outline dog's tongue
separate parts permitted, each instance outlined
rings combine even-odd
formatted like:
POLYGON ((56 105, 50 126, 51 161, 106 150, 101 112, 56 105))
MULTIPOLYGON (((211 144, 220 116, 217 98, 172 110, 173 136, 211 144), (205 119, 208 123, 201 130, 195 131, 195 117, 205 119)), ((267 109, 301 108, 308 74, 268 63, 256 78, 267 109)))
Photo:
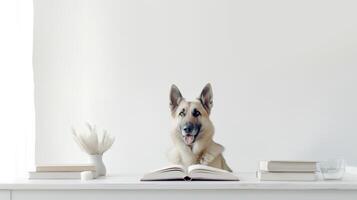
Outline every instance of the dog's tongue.
POLYGON ((189 145, 193 143, 194 137, 195 136, 189 135, 188 135, 184 137, 184 140, 187 145, 189 145))

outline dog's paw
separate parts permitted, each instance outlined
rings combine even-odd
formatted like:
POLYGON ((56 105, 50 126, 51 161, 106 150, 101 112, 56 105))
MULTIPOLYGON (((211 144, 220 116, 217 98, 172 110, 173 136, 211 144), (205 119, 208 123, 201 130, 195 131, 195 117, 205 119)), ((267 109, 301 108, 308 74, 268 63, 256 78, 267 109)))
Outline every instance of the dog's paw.
POLYGON ((205 154, 201 157, 200 162, 200 164, 205 165, 207 165, 212 162, 215 158, 213 155, 209 154, 205 154))

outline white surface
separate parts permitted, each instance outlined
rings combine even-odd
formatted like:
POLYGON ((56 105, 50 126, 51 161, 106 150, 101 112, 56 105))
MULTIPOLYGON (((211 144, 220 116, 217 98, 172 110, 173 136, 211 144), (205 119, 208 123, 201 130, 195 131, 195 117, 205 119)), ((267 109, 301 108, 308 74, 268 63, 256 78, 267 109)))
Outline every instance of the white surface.
POLYGON ((109 173, 143 173, 166 165, 165 153, 171 142, 169 138, 170 122, 168 103, 169 86, 175 82, 188 99, 196 97, 206 82, 211 82, 213 86, 214 100, 212 119, 216 127, 216 140, 226 147, 225 155, 230 166, 237 171, 252 171, 257 168, 258 160, 275 159, 320 159, 344 157, 348 163, 357 165, 356 155, 357 129, 356 123, 357 103, 357 22, 356 1, 332 0, 273 1, 197 0, 168 1, 164 0, 140 1, 124 0, 35 0, 35 38, 34 57, 36 90, 37 126, 36 163, 78 163, 86 161, 86 157, 71 139, 71 125, 81 125, 88 120, 106 129, 118 139, 103 158, 109 173))
POLYGON ((0 190, 0 199, 3 200, 11 200, 10 197, 10 191, 4 190, 0 190))
POLYGON ((79 199, 94 200, 100 199, 111 200, 123 199, 128 200, 159 200, 163 199, 178 200, 195 200, 199 199, 212 200, 222 199, 227 200, 235 200, 239 199, 250 200, 287 200, 285 199, 294 200, 334 200, 338 199, 347 200, 355 200, 357 196, 357 191, 320 190, 300 191, 291 191, 285 190, 281 191, 273 190, 197 190, 185 190, 181 191, 175 190, 154 190, 156 191, 148 190, 120 190, 122 191, 114 190, 97 190, 85 191, 74 190, 70 191, 14 191, 12 194, 12 200, 49 200, 47 199, 56 200, 77 200, 79 199))
POLYGON ((11 191, 12 200, 43 200, 51 199, 56 200, 62 199, 71 200, 84 199, 88 200, 95 199, 104 199, 108 200, 115 199, 143 199, 147 200, 154 199, 170 199, 174 200, 185 199, 189 200, 200 199, 214 200, 219 199, 223 199, 227 200, 240 198, 248 200, 264 199, 269 200, 291 199, 292 200, 308 199, 315 200, 356 199, 357 195, 357 176, 348 175, 343 181, 294 182, 261 182, 257 181, 253 173, 240 174, 242 181, 236 182, 216 182, 212 181, 206 182, 186 182, 182 181, 164 182, 139 182, 139 176, 134 177, 114 176, 90 181, 48 180, 41 180, 35 181, 23 180, 15 181, 11 183, 0 183, 0 189, 6 189, 11 191))
POLYGON ((86 181, 76 180, 21 180, 0 182, 0 189, 7 190, 80 190, 90 189, 107 190, 143 190, 147 189, 154 190, 170 190, 193 189, 198 190, 215 189, 226 190, 234 189, 241 190, 247 189, 258 190, 262 189, 277 190, 331 190, 329 189, 338 190, 357 190, 357 176, 346 176, 344 180, 340 181, 323 181, 301 182, 264 181, 258 181, 255 177, 255 173, 244 173, 239 175, 241 181, 172 181, 160 182, 162 181, 144 182, 140 181, 141 176, 114 176, 98 179, 86 181))

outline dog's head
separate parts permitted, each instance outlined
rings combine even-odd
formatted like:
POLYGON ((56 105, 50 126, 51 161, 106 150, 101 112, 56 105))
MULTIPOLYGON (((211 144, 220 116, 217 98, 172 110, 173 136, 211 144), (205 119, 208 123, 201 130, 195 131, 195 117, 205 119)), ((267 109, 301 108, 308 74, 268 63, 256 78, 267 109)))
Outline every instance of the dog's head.
POLYGON ((178 88, 174 85, 171 86, 170 97, 170 104, 171 114, 174 120, 176 130, 181 134, 182 138, 186 145, 191 145, 200 138, 204 137, 205 131, 207 135, 208 134, 206 130, 209 129, 214 129, 209 117, 213 104, 213 95, 211 85, 207 84, 203 89, 200 95, 196 101, 186 101, 181 94, 178 88))

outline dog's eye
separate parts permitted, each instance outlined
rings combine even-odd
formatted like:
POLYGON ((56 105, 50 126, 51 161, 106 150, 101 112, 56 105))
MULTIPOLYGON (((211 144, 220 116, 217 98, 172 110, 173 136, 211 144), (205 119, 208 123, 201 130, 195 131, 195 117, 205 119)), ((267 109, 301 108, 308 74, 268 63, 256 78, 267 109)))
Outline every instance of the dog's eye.
POLYGON ((192 115, 195 117, 197 117, 201 115, 201 113, 196 109, 195 108, 192 112, 192 115))
POLYGON ((179 114, 179 116, 184 117, 185 115, 185 110, 182 110, 179 114))

